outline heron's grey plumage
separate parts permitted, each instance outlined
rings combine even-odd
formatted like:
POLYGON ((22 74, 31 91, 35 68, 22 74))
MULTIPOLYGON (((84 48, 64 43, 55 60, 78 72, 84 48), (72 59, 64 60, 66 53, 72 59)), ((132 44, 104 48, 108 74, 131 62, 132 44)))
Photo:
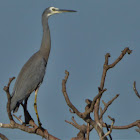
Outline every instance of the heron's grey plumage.
POLYGON ((27 62, 23 67, 20 72, 15 84, 13 91, 13 95, 11 101, 11 110, 13 110, 17 111, 19 104, 31 94, 38 86, 42 83, 44 75, 45 75, 45 71, 47 62, 46 61, 41 55, 40 51, 39 51, 33 55, 27 62))
POLYGON ((41 46, 39 51, 34 54, 33 55, 24 65, 21 70, 18 76, 14 86, 11 101, 10 110, 15 112, 17 111, 19 106, 22 102, 24 100, 29 97, 31 93, 39 87, 42 82, 44 77, 48 59, 49 57, 51 46, 50 32, 48 23, 48 19, 50 15, 58 13, 67 12, 74 12, 76 11, 68 10, 60 10, 57 8, 53 7, 49 7, 43 12, 42 17, 43 35, 41 46))

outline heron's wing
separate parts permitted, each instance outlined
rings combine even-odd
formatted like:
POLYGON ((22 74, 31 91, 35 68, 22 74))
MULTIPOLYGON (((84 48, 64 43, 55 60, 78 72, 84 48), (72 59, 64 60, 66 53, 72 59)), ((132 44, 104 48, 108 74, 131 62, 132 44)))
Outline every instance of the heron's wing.
POLYGON ((12 101, 15 102, 21 101, 20 102, 29 96, 37 87, 43 80, 45 73, 46 66, 46 62, 41 56, 39 53, 37 53, 33 55, 26 63, 21 70, 16 81, 13 91, 12 101))

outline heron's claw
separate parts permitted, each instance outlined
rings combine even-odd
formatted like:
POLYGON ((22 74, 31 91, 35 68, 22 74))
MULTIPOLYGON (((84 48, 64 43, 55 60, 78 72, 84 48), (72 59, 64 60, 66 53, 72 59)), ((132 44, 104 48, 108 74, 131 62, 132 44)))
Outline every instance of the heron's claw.
POLYGON ((38 129, 44 130, 43 126, 42 128, 42 123, 39 123, 39 126, 35 129, 35 133, 36 133, 38 129))

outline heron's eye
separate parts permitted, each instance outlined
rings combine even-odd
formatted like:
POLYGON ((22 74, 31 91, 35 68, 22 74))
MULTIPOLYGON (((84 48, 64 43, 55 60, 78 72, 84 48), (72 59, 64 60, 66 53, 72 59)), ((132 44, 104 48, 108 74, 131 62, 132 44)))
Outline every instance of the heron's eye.
POLYGON ((52 10, 53 11, 55 11, 54 7, 52 10))

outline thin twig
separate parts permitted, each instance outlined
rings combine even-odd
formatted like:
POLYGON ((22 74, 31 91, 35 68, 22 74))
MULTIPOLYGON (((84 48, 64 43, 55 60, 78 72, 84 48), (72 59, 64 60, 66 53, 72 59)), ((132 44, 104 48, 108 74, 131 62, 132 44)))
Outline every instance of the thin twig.
POLYGON ((135 129, 136 131, 140 133, 140 129, 135 129))
POLYGON ((73 125, 73 126, 81 131, 81 126, 80 125, 76 123, 76 121, 71 122, 66 120, 65 121, 65 122, 70 124, 73 125))
POLYGON ((21 121, 21 116, 17 117, 14 113, 13 115, 22 125, 23 123, 22 119, 21 121))
MULTIPOLYGON (((81 130, 79 131, 85 134, 87 133, 87 129, 88 129, 86 125, 85 124, 81 125, 78 124, 74 118, 73 116, 72 119, 73 122, 72 122, 65 120, 66 123, 70 124, 79 130, 81 130)), ((89 128, 89 132, 93 130, 91 129, 95 128, 91 125, 89 128)))
POLYGON ((72 125, 79 130, 84 133, 86 133, 87 127, 85 124, 81 125, 78 124, 74 118, 73 116, 72 119, 73 122, 72 122, 65 120, 65 122, 71 124, 72 125))
MULTIPOLYGON (((107 130, 108 132, 109 130, 109 129, 106 123, 105 123, 107 130)), ((109 134, 110 140, 112 140, 112 138, 111 134, 109 134)))
POLYGON ((3 140, 8 140, 8 138, 4 135, 0 133, 0 138, 3 140))
POLYGON ((115 124, 115 119, 110 117, 109 115, 108 118, 112 121, 110 129, 102 138, 103 138, 111 134, 113 128, 114 122, 115 124))
POLYGON ((140 94, 138 92, 136 88, 136 81, 134 81, 133 85, 133 89, 138 98, 140 98, 140 94))
MULTIPOLYGON (((138 120, 134 122, 127 125, 121 126, 114 126, 111 128, 116 129, 127 129, 137 126, 139 129, 140 127, 140 120, 138 120)), ((106 127, 105 123, 102 123, 102 126, 105 127, 106 127)), ((108 125, 109 129, 111 126, 112 125, 108 125)))
POLYGON ((107 111, 108 107, 111 105, 114 100, 118 98, 119 94, 118 94, 113 98, 107 103, 106 103, 102 100, 103 103, 105 107, 104 108, 101 113, 99 118, 101 119, 106 111, 107 111))
POLYGON ((73 110, 69 109, 70 114, 71 113, 75 113, 73 110))

